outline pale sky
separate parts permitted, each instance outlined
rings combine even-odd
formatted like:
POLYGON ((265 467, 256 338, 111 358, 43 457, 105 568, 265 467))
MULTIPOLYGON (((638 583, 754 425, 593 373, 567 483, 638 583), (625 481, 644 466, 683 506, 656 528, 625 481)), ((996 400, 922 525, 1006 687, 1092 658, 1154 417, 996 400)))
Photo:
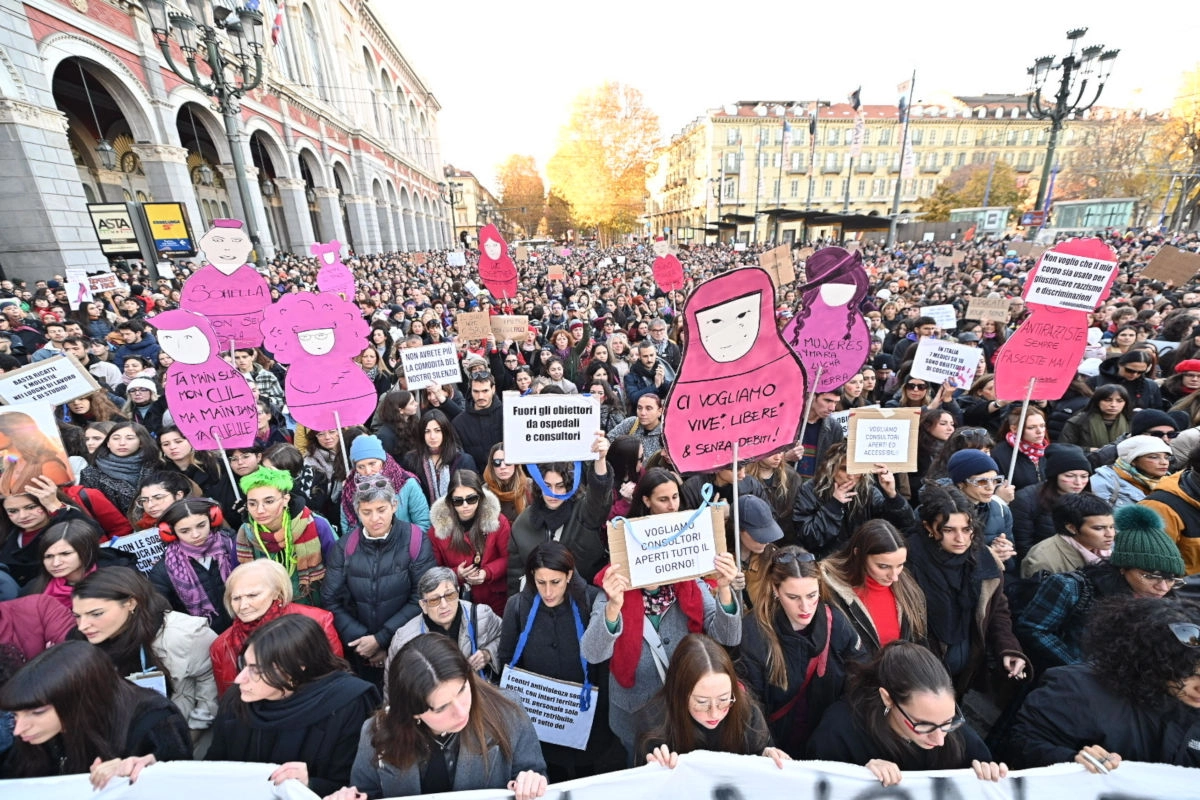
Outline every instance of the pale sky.
POLYGON ((668 138, 710 108, 741 100, 789 101, 818 98, 842 101, 860 83, 864 104, 895 104, 898 85, 916 71, 916 104, 925 96, 1021 92, 1029 86, 1025 70, 1041 55, 1066 55, 1068 28, 1088 27, 1083 45, 1101 44, 1121 51, 1100 105, 1168 108, 1180 84, 1180 75, 1200 62, 1200 13, 1194 3, 1178 0, 999 3, 974 3, 946 0, 905 3, 872 0, 835 4, 804 1, 753 3, 663 0, 607 0, 589 5, 541 0, 426 2, 371 0, 371 7, 388 26, 395 41, 442 106, 439 121, 443 161, 473 172, 493 189, 496 168, 512 153, 533 155, 543 173, 576 94, 610 79, 628 83, 642 91, 668 138))

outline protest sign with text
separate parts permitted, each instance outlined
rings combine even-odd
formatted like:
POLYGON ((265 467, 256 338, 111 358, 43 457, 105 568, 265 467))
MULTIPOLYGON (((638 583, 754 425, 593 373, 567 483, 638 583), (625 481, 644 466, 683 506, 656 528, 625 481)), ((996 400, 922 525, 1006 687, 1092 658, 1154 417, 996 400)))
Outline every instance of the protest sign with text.
POLYGON ((683 511, 631 519, 617 518, 608 523, 608 539, 611 562, 619 566, 617 571, 628 576, 632 588, 667 584, 714 574, 716 556, 726 551, 725 530, 725 506, 709 506, 696 511, 683 511))
POLYGON ((885 465, 894 473, 914 472, 917 467, 917 445, 921 408, 886 408, 874 409, 860 408, 853 409, 850 415, 847 460, 847 474, 875 473, 877 464, 885 465))
POLYGON ((510 341, 522 343, 529 337, 529 318, 525 315, 492 315, 490 319, 491 330, 498 342, 510 341))
POLYGON ((515 694, 528 714, 540 742, 581 750, 586 749, 598 704, 598 688, 590 687, 591 697, 586 710, 580 708, 582 684, 559 680, 508 665, 503 670, 499 687, 515 694))
POLYGON ((953 305, 947 304, 921 307, 920 312, 920 316, 933 318, 938 327, 943 331, 948 332, 954 331, 957 326, 957 316, 953 305))
POLYGON ((597 399, 586 395, 565 395, 553 394, 520 396, 517 392, 503 392, 503 440, 505 444, 505 461, 511 464, 532 464, 558 462, 593 461, 598 457, 592 448, 596 432, 600 430, 600 405, 597 399))
POLYGON ((971 297, 969 301, 965 319, 978 321, 991 320, 1007 323, 1012 300, 1006 297, 995 298, 971 297))
POLYGON ((951 381, 951 385, 958 387, 968 387, 974 380, 979 361, 983 354, 981 348, 942 340, 931 337, 923 337, 918 341, 910 376, 936 383, 951 381))
POLYGON ((1116 265, 1115 261, 1072 254, 1057 248, 1044 253, 1029 280, 1025 296, 1026 302, 1071 310, 1090 312, 1094 310, 1108 286, 1116 265))
POLYGON ((458 314, 455 319, 455 326, 460 337, 470 340, 484 340, 492 333, 492 327, 489 320, 490 314, 484 310, 477 312, 463 312, 458 314))
POLYGON ((427 387, 432 384, 441 385, 456 383, 462 380, 461 369, 454 344, 448 342, 413 348, 408 348, 401 350, 403 372, 410 390, 427 387))
POLYGON ((115 538, 101 545, 132 553, 137 557, 136 567, 139 572, 148 573, 164 554, 165 545, 156 527, 115 538))
POLYGON ((93 376, 70 355, 56 356, 7 372, 0 376, 0 401, 6 404, 25 403, 46 403, 50 405, 60 405, 92 393, 100 388, 93 376))

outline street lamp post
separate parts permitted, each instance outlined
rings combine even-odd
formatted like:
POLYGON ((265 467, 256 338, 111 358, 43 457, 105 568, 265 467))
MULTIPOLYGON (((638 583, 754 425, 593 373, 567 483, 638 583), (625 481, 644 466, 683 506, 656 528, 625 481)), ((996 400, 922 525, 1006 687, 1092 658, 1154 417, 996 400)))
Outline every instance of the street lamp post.
POLYGON ((448 249, 456 249, 456 233, 457 229, 456 210, 457 201, 461 195, 461 185, 457 183, 438 183, 440 198, 443 203, 449 206, 451 211, 449 223, 449 238, 448 249))
POLYGON ((263 75, 263 46, 260 33, 263 21, 262 13, 246 7, 234 9, 219 2, 213 5, 211 26, 203 13, 205 4, 197 0, 188 0, 189 14, 168 10, 167 0, 142 0, 156 40, 169 67, 181 80, 217 100, 231 152, 235 177, 244 211, 246 230, 255 248, 257 264, 263 266, 264 260, 253 211, 250 188, 245 173, 245 163, 241 148, 240 99, 261 84, 263 75), (175 62, 170 48, 173 32, 178 34, 177 42, 186 60, 186 74, 175 62), (197 68, 198 50, 200 59, 211 74, 204 76, 197 68), (219 37, 219 30, 225 30, 227 40, 219 37))
POLYGON ((1059 132, 1067 118, 1090 108, 1099 100, 1119 50, 1104 50, 1104 45, 1091 45, 1082 49, 1077 56, 1076 51, 1079 41, 1087 33, 1087 28, 1076 28, 1066 33, 1071 48, 1069 54, 1056 64, 1056 56, 1045 56, 1037 59, 1027 72, 1031 77, 1031 86, 1027 106, 1029 114, 1036 119, 1050 120, 1051 127, 1046 156, 1034 209, 1043 210, 1059 132), (1043 90, 1054 71, 1060 72, 1058 87, 1053 97, 1043 98, 1043 90), (1094 77, 1097 82, 1093 93, 1087 101, 1089 83, 1094 77))
POLYGON ((723 180, 723 171, 720 177, 713 177, 708 180, 712 186, 712 194, 716 202, 717 210, 715 223, 717 228, 717 245, 721 243, 720 227, 721 219, 721 215, 723 180))

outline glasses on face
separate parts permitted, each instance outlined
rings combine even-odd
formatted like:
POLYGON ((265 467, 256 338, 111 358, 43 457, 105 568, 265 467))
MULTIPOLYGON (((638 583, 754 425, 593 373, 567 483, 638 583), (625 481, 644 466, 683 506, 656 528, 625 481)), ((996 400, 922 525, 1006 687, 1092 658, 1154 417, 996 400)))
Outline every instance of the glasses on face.
POLYGON ((1165 440, 1173 440, 1179 435, 1179 431, 1160 431, 1148 430, 1143 432, 1143 435, 1151 436, 1165 440))
POLYGON ((169 499, 171 495, 161 494, 145 497, 139 497, 136 501, 136 505, 143 506, 148 503, 159 503, 169 499))
POLYGON ((479 494, 472 494, 465 496, 457 496, 450 498, 452 505, 456 508, 476 505, 479 501, 479 494))
POLYGON ((236 663, 239 671, 247 671, 250 677, 256 680, 260 680, 262 677, 262 672, 259 666, 255 664, 248 664, 243 657, 239 656, 236 663))
POLYGON ((774 563, 784 564, 796 562, 802 563, 813 562, 817 559, 812 553, 806 552, 799 552, 784 551, 776 553, 773 557, 774 563))
POLYGON ((940 731, 944 733, 950 733, 965 724, 965 718, 956 703, 955 708, 955 717, 948 722, 940 724, 929 722, 918 722, 912 719, 897 702, 892 706, 899 711, 906 723, 914 733, 924 735, 940 731))
POLYGON ((731 696, 727 698, 716 698, 718 699, 707 698, 697 699, 693 698, 689 698, 692 708, 698 711, 706 712, 713 708, 719 711, 727 711, 736 700, 731 696))
POLYGON ((505 461, 502 459, 492 458, 491 463, 493 468, 497 469, 501 468, 505 466, 505 461))
POLYGON ((452 604, 457 601, 459 594, 458 590, 451 590, 441 595, 436 595, 429 597, 422 598, 421 602, 430 607, 439 607, 445 604, 452 604))
POLYGON ((374 489, 381 489, 390 486, 390 481, 385 477, 381 475, 360 475, 355 478, 355 484, 356 488, 363 491, 374 489))
POLYGON ((1171 575, 1165 575, 1161 573, 1145 572, 1140 572, 1140 577, 1145 581, 1152 584, 1167 584, 1169 588, 1174 589, 1180 588, 1186 585, 1186 581, 1171 575))
POLYGON ((980 487, 994 486, 997 487, 1001 485, 1005 479, 997 476, 998 477, 986 478, 971 478, 963 482, 973 486, 980 487))
POLYGON ((1148 371, 1148 368, 1144 369, 1134 369, 1126 365, 1122 365, 1120 369, 1127 374, 1138 377, 1145 375, 1148 371))
POLYGON ((1170 623, 1168 627, 1180 643, 1188 647, 1193 648, 1200 647, 1200 625, 1193 623, 1170 623))
POLYGON ((909 382, 905 384, 905 388, 909 390, 918 390, 922 391, 927 388, 927 384, 909 382))

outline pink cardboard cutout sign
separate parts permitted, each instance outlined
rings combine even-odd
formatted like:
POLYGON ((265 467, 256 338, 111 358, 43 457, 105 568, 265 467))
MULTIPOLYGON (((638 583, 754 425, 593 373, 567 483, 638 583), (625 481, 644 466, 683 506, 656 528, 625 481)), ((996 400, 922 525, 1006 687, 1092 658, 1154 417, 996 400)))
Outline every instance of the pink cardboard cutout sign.
POLYGON ((196 450, 215 450, 222 446, 227 449, 253 446, 257 427, 257 409, 252 390, 245 377, 223 359, 210 323, 203 315, 183 309, 166 311, 147 320, 155 328, 158 341, 163 351, 175 360, 166 373, 164 390, 174 423, 196 450))
POLYGON ((758 268, 743 268, 724 273, 699 285, 685 303, 686 344, 679 373, 668 394, 664 430, 667 451, 679 472, 710 471, 731 465, 733 442, 737 442, 741 462, 759 458, 794 445, 804 408, 806 379, 801 361, 786 345, 774 322, 774 287, 768 273, 758 268))
POLYGON ((352 426, 366 422, 375 410, 377 397, 373 383, 352 359, 362 351, 369 327, 358 308, 335 294, 303 292, 285 295, 268 309, 262 325, 265 346, 279 362, 290 365, 285 382, 285 398, 292 418, 315 431, 338 428, 352 426))
POLYGON ((1087 344, 1088 315, 1108 293, 1117 271, 1117 260, 1113 251, 1099 238, 1068 240, 1043 253, 1022 291, 1030 313, 995 355, 996 396, 1009 400, 1023 400, 1028 392, 1030 379, 1036 378, 1031 400, 1057 400, 1062 398, 1076 373, 1087 344))
POLYGON ((656 256, 652 266, 654 281, 662 291, 671 291, 683 289, 685 285, 685 278, 682 264, 675 255, 670 252, 670 245, 664 238, 658 237, 652 245, 652 249, 656 256))
POLYGON ((870 336, 860 308, 869 291, 869 282, 859 250, 851 252, 838 247, 828 247, 815 252, 807 261, 805 271, 807 281, 801 289, 802 306, 796 316, 784 329, 784 338, 791 350, 799 356, 809 377, 816 380, 816 392, 833 391, 844 384, 861 369, 869 354, 870 336))
POLYGON ((478 234, 481 247, 478 268, 481 279, 487 289, 495 298, 507 300, 515 297, 517 292, 518 275, 514 262, 508 254, 508 245, 494 224, 490 224, 483 227, 478 234))
POLYGON ((204 234, 199 243, 209 263, 188 278, 182 289, 180 307, 204 315, 211 323, 219 351, 224 352, 232 346, 239 348, 257 347, 263 343, 260 325, 265 310, 271 303, 271 295, 265 279, 246 262, 254 246, 237 219, 214 219, 212 228, 204 234))
POLYGON ((341 260, 341 243, 335 239, 327 243, 315 243, 310 246, 310 251, 318 260, 321 265, 317 275, 317 285, 320 291, 335 294, 346 300, 353 302, 355 298, 356 287, 352 272, 341 260))

